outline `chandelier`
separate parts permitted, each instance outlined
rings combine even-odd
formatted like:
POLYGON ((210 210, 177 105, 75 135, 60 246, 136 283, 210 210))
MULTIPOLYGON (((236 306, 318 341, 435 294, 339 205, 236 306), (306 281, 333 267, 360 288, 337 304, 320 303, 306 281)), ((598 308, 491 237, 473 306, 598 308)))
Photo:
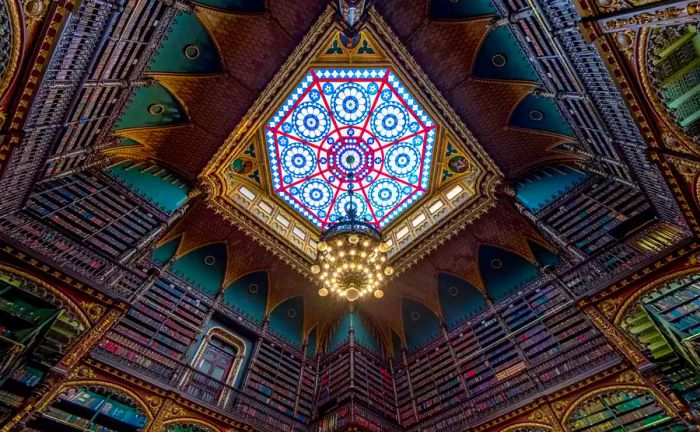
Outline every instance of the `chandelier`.
POLYGON ((346 207, 346 216, 337 222, 329 225, 323 233, 317 248, 317 261, 311 268, 311 272, 318 277, 321 287, 317 293, 322 297, 333 294, 352 302, 371 294, 378 299, 383 297, 384 293, 381 287, 386 278, 394 273, 394 269, 387 265, 387 254, 389 247, 376 227, 372 224, 357 219, 357 208, 353 200, 353 174, 349 173, 348 178, 349 202, 346 207))

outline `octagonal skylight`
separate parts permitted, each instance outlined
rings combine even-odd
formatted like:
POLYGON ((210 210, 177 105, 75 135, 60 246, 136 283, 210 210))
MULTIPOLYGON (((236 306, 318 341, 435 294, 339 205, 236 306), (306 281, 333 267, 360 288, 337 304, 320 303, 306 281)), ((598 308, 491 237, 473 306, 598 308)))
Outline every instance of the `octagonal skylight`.
POLYGON ((266 125, 265 133, 274 192, 307 219, 321 229, 347 215, 348 208, 354 207, 359 218, 383 228, 428 191, 436 129, 433 121, 390 69, 343 68, 339 69, 311 69, 266 125))

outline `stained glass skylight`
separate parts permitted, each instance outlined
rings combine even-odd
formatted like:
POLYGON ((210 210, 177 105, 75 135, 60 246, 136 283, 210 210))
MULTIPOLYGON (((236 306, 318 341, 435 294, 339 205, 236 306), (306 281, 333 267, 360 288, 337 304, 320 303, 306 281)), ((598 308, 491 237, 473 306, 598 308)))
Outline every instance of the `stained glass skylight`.
POLYGON ((311 69, 264 127, 274 192, 315 225, 322 229, 346 215, 349 208, 354 207, 358 217, 382 229, 428 191, 436 129, 436 125, 390 69, 343 68, 339 69, 311 69), (351 200, 350 190, 355 191, 351 200))

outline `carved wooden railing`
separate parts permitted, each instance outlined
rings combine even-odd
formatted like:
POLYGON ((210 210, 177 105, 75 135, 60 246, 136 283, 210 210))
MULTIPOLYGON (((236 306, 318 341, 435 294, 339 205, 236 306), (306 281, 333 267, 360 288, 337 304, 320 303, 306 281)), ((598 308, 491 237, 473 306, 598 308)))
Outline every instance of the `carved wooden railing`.
POLYGON ((167 374, 159 375, 145 369, 99 346, 91 354, 94 359, 119 368, 128 370, 134 375, 155 384, 164 389, 174 391, 182 396, 209 407, 241 423, 249 425, 262 432, 303 432, 308 430, 305 423, 283 413, 268 405, 264 402, 248 395, 229 384, 202 373, 185 364, 180 363, 176 369, 167 374))

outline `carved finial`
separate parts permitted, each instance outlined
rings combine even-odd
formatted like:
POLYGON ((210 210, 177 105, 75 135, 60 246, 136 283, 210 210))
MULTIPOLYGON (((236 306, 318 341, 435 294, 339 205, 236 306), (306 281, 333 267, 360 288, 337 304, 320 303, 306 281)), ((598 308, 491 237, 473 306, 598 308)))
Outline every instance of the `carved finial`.
POLYGON ((351 37, 355 36, 359 27, 359 23, 363 20, 368 8, 368 4, 369 0, 337 0, 338 11, 341 18, 345 25, 345 30, 346 36, 351 37))

